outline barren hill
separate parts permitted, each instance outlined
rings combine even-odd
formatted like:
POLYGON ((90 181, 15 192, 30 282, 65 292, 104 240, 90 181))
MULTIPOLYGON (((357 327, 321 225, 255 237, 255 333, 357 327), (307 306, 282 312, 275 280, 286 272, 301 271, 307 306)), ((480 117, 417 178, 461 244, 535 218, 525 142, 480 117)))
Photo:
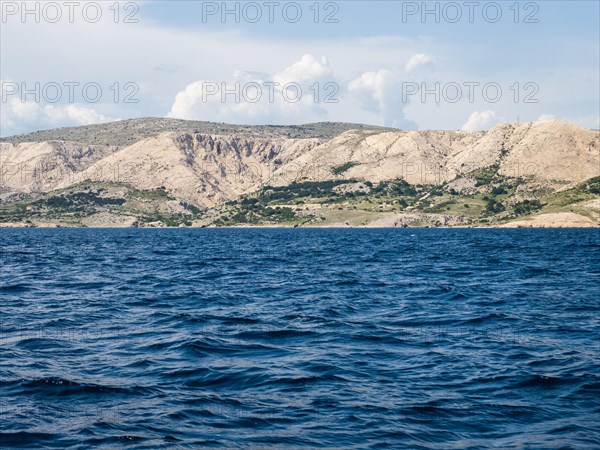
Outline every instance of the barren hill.
POLYGON ((112 154, 117 150, 117 146, 110 146, 90 145, 67 141, 48 141, 44 142, 28 142, 16 144, 0 142, 0 191, 27 192, 46 192, 65 184, 74 182, 78 174, 83 173, 88 167, 112 154))
POLYGON ((379 181, 397 178, 402 178, 412 184, 433 184, 449 181, 460 175, 482 168, 498 164, 500 174, 508 176, 530 176, 544 181, 577 182, 599 175, 600 167, 600 133, 565 122, 552 120, 539 122, 500 125, 487 132, 415 131, 386 131, 382 132, 364 131, 349 131, 301 156, 289 166, 282 167, 276 175, 285 174, 284 179, 305 177, 311 180, 335 179, 336 173, 327 169, 347 165, 348 169, 343 172, 345 176, 362 180, 379 181))
MULTIPOLYGON (((5 139, 0 145, 0 193, 5 202, 22 201, 24 195, 52 196, 54 191, 75 192, 101 184, 130 186, 126 189, 159 193, 149 196, 169 199, 169 211, 181 210, 176 201, 183 202, 181 208, 216 208, 245 196, 260 195, 268 185, 280 190, 302 184, 308 187, 300 204, 348 199, 367 194, 375 184, 390 191, 382 199, 383 205, 394 202, 410 210, 436 207, 428 200, 448 192, 480 196, 488 211, 498 215, 517 202, 540 199, 540 195, 577 188, 580 184, 600 175, 600 133, 562 121, 504 124, 485 132, 443 131, 405 131, 346 124, 315 124, 293 127, 242 127, 231 125, 163 119, 142 119, 43 132, 5 139), (399 187, 399 181, 416 187, 414 203, 398 197, 413 191, 399 187), (485 192, 510 192, 507 198, 490 198, 485 192), (314 186, 329 186, 324 190, 311 191, 314 186), (46 137, 54 139, 39 142, 46 137)), ((287 192, 275 197, 300 200, 297 195, 287 192)), ((346 201, 340 209, 347 208, 351 202, 346 201)), ((388 219, 376 218, 383 224, 388 219)))
MULTIPOLYGON (((314 138, 305 139, 259 138, 230 135, 181 134, 173 132, 168 132, 136 143, 120 150, 88 167, 83 173, 79 174, 79 181, 86 180, 130 183, 140 189, 153 189, 164 187, 177 197, 200 206, 209 207, 237 198, 241 194, 254 190, 265 181, 278 165, 291 161, 318 145, 320 141, 314 138)), ((72 184, 71 180, 65 180, 60 187, 66 187, 72 184)))

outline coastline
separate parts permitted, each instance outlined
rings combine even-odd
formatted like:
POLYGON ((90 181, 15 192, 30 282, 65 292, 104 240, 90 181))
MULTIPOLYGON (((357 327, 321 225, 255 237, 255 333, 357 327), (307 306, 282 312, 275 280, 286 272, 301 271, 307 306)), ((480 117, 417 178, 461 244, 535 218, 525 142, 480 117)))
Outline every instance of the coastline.
POLYGON ((366 230, 403 229, 419 230, 420 229, 600 229, 600 224, 564 224, 551 226, 542 224, 523 224, 512 223, 493 225, 463 226, 439 226, 435 227, 429 226, 398 227, 388 226, 337 226, 333 225, 329 226, 292 226, 261 224, 257 225, 215 226, 197 226, 175 227, 166 226, 140 227, 96 226, 71 226, 60 224, 34 224, 8 223, 0 223, 0 230, 17 229, 96 229, 100 230, 129 229, 134 229, 155 230, 159 229, 180 230, 218 229, 223 230, 248 229, 285 229, 289 230, 298 229, 339 229, 362 229, 366 230))

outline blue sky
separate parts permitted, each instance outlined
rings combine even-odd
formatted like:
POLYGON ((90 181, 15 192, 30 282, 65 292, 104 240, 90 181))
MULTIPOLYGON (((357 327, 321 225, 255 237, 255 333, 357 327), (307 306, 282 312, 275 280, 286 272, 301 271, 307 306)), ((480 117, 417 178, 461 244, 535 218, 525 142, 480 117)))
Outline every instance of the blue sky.
MULTIPOLYGON (((229 2, 224 6, 233 13, 222 19, 223 2, 121 2, 117 22, 112 2, 100 2, 102 17, 94 23, 78 9, 69 22, 67 6, 60 2, 60 21, 47 3, 39 3, 39 11, 22 17, 21 2, 2 2, 3 14, 0 33, 0 76, 3 94, 0 116, 1 136, 37 130, 138 117, 155 116, 249 124, 294 124, 321 121, 357 122, 411 129, 486 129, 503 122, 559 118, 594 128, 600 127, 600 9, 598 1, 478 2, 379 2, 348 1, 336 2, 273 2, 273 23, 268 22, 269 2, 229 2), (291 22, 298 10, 302 15, 296 23, 291 22), (129 13, 136 23, 124 23, 129 13), (262 18, 251 23, 259 10, 262 18), (432 12, 421 16, 424 8, 432 12)), ((35 12, 37 2, 28 3, 35 12)))

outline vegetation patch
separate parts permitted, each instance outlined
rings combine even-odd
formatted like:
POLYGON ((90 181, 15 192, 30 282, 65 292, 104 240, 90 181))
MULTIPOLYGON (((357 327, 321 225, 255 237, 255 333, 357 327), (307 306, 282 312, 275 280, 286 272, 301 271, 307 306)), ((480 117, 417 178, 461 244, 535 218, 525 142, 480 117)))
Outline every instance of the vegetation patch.
POLYGON ((589 179, 581 185, 581 189, 586 192, 591 194, 600 195, 600 176, 589 179))
POLYGON ((100 196, 98 192, 73 192, 71 193, 65 193, 51 196, 47 198, 38 200, 30 204, 34 208, 44 208, 60 210, 83 211, 104 206, 122 206, 126 201, 122 198, 100 196))
POLYGON ((192 225, 192 220, 201 218, 203 211, 195 205, 181 201, 182 210, 174 212, 171 207, 166 205, 167 201, 175 200, 164 187, 151 190, 139 190, 127 184, 106 182, 96 183, 87 181, 66 189, 57 190, 44 194, 36 194, 32 196, 20 197, 14 201, 0 202, 0 222, 11 221, 33 222, 31 221, 52 222, 58 221, 75 225, 83 225, 83 220, 98 213, 107 212, 116 215, 133 216, 138 217, 141 222, 161 222, 168 226, 177 226, 181 224, 192 225))
POLYGON ((474 170, 468 174, 468 178, 474 178, 476 181, 476 186, 483 186, 488 185, 497 177, 497 173, 499 169, 499 163, 486 167, 474 170))
POLYGON ((130 189, 129 196, 140 199, 153 200, 175 200, 175 198, 170 195, 164 186, 158 187, 160 188, 149 190, 140 190, 134 188, 130 189))
POLYGON ((372 188, 372 193, 377 196, 385 195, 390 196, 417 196, 417 187, 414 186, 402 179, 395 179, 397 180, 386 181, 382 181, 377 185, 372 188))
POLYGON ((285 223, 293 220, 297 217, 295 212, 290 207, 271 207, 260 204, 256 198, 245 198, 238 204, 236 209, 223 215, 213 222, 215 226, 230 226, 238 224, 258 224, 266 222, 277 223, 285 223))
POLYGON ((334 175, 340 175, 344 173, 350 169, 351 168, 357 165, 358 163, 350 161, 338 166, 332 168, 331 170, 334 175))
MULTIPOLYGON (((257 199, 261 205, 266 205, 273 202, 287 202, 302 199, 337 198, 343 198, 344 194, 336 192, 333 188, 345 184, 358 182, 352 179, 350 180, 335 180, 316 182, 293 182, 286 186, 275 187, 266 185, 258 194, 257 199)), ((237 202, 230 202, 234 204, 237 202)))
POLYGON ((515 204, 513 208, 515 215, 519 216, 523 215, 527 215, 539 210, 543 208, 544 205, 538 200, 525 200, 522 202, 515 204))
POLYGON ((505 211, 506 207, 500 202, 493 198, 489 199, 487 203, 486 208, 487 213, 492 214, 497 214, 502 212, 505 211))

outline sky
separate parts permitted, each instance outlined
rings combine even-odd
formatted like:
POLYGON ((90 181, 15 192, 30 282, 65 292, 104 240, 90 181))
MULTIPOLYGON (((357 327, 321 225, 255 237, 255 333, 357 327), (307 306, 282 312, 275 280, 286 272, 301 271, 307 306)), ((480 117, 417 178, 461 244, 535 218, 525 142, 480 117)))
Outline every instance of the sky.
POLYGON ((0 136, 5 136, 46 129, 144 117, 165 117, 244 124, 298 124, 324 121, 362 123, 408 129, 486 130, 500 123, 560 118, 592 129, 600 128, 600 1, 387 1, 227 2, 167 1, 29 2, 1 0, 0 28, 0 79, 1 83, 0 136))

